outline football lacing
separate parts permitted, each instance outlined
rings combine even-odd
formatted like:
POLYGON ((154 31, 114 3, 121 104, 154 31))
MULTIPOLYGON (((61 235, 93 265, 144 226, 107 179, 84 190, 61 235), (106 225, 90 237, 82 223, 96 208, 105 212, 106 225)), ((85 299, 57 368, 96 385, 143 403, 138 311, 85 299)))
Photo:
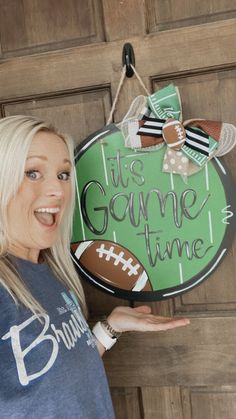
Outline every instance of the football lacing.
POLYGON ((129 276, 138 274, 138 270, 140 266, 139 264, 133 265, 132 266, 133 259, 131 258, 127 259, 127 260, 123 258, 124 254, 123 250, 117 254, 114 251, 114 246, 110 246, 109 250, 105 249, 105 244, 102 243, 99 248, 96 249, 96 251, 99 255, 99 258, 103 258, 103 256, 107 256, 105 258, 106 261, 110 261, 112 257, 113 261, 114 259, 114 264, 115 266, 119 264, 120 263, 123 265, 122 268, 123 271, 129 270, 128 275, 129 276))
POLYGON ((177 133, 179 139, 181 140, 185 138, 182 128, 180 126, 176 126, 174 127, 177 133))

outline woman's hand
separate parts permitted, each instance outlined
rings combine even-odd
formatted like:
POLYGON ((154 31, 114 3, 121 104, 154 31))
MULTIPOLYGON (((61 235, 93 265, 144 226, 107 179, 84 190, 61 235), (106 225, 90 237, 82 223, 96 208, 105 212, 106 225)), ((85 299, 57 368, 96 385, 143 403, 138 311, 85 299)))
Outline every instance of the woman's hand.
POLYGON ((107 320, 113 329, 119 332, 134 331, 138 331, 142 332, 149 331, 164 331, 170 329, 187 325, 190 323, 189 319, 183 318, 172 318, 159 316, 151 314, 151 307, 143 305, 136 308, 132 308, 123 306, 119 306, 114 309, 108 317, 107 320))
MULTIPOLYGON (((136 308, 132 308, 124 306, 119 306, 115 308, 107 318, 108 322, 113 329, 118 332, 136 331, 143 332, 150 332, 163 331, 171 329, 182 326, 186 326, 190 323, 189 319, 183 318, 173 318, 158 316, 151 314, 151 307, 143 305, 136 308)), ((96 339, 97 348, 101 356, 104 354, 105 350, 104 346, 96 339)))

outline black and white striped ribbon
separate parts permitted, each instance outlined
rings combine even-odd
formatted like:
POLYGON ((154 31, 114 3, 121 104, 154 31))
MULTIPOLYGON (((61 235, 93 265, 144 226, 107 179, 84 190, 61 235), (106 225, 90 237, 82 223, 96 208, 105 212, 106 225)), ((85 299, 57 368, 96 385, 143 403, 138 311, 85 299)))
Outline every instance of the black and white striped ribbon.
POLYGON ((144 136, 150 136, 160 138, 162 137, 162 128, 165 121, 164 119, 158 119, 151 117, 143 116, 143 120, 145 120, 144 125, 138 129, 137 135, 144 136))
MULTIPOLYGON (((185 145, 194 150, 200 153, 209 156, 209 137, 207 134, 188 127, 185 129, 186 133, 186 138, 185 145)), ((137 135, 144 136, 150 136, 158 138, 164 137, 162 135, 162 128, 166 120, 162 119, 152 118, 154 117, 148 117, 144 115, 142 119, 145 121, 142 127, 139 128, 137 135)))
POLYGON ((206 134, 202 132, 197 131, 191 128, 186 128, 186 138, 185 145, 194 150, 198 152, 207 156, 209 155, 209 136, 206 134))

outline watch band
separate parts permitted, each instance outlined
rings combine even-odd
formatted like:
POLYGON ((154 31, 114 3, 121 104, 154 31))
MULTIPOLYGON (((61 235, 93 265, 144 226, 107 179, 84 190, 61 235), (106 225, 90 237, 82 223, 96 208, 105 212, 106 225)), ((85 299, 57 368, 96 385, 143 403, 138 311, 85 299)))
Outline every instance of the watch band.
POLYGON ((102 325, 100 321, 96 323, 92 330, 92 331, 94 335, 97 339, 105 348, 107 350, 111 349, 116 342, 117 342, 117 338, 115 337, 111 337, 107 334, 102 325))
POLYGON ((110 333, 111 337, 119 339, 118 338, 121 336, 122 332, 119 332, 112 328, 110 324, 108 323, 107 319, 105 319, 101 322, 103 327, 110 333))

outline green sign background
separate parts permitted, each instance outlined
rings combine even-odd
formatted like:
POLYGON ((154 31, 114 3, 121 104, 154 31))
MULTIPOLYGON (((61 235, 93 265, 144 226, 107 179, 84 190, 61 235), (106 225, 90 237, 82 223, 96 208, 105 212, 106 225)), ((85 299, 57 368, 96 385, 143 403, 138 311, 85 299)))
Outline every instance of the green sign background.
POLYGON ((166 149, 165 145, 160 150, 145 152, 136 152, 124 147, 124 140, 120 131, 112 125, 88 138, 77 150, 76 164, 77 182, 77 198, 73 231, 73 242, 92 240, 107 240, 118 243, 131 251, 144 266, 153 287, 153 292, 135 292, 135 298, 131 292, 117 289, 115 293, 124 298, 141 300, 166 298, 187 291, 207 277, 220 263, 233 237, 234 228, 229 230, 230 222, 232 223, 235 203, 229 202, 230 190, 234 196, 234 186, 222 163, 209 162, 201 171, 189 177, 186 184, 180 176, 162 172, 163 159, 166 149))

